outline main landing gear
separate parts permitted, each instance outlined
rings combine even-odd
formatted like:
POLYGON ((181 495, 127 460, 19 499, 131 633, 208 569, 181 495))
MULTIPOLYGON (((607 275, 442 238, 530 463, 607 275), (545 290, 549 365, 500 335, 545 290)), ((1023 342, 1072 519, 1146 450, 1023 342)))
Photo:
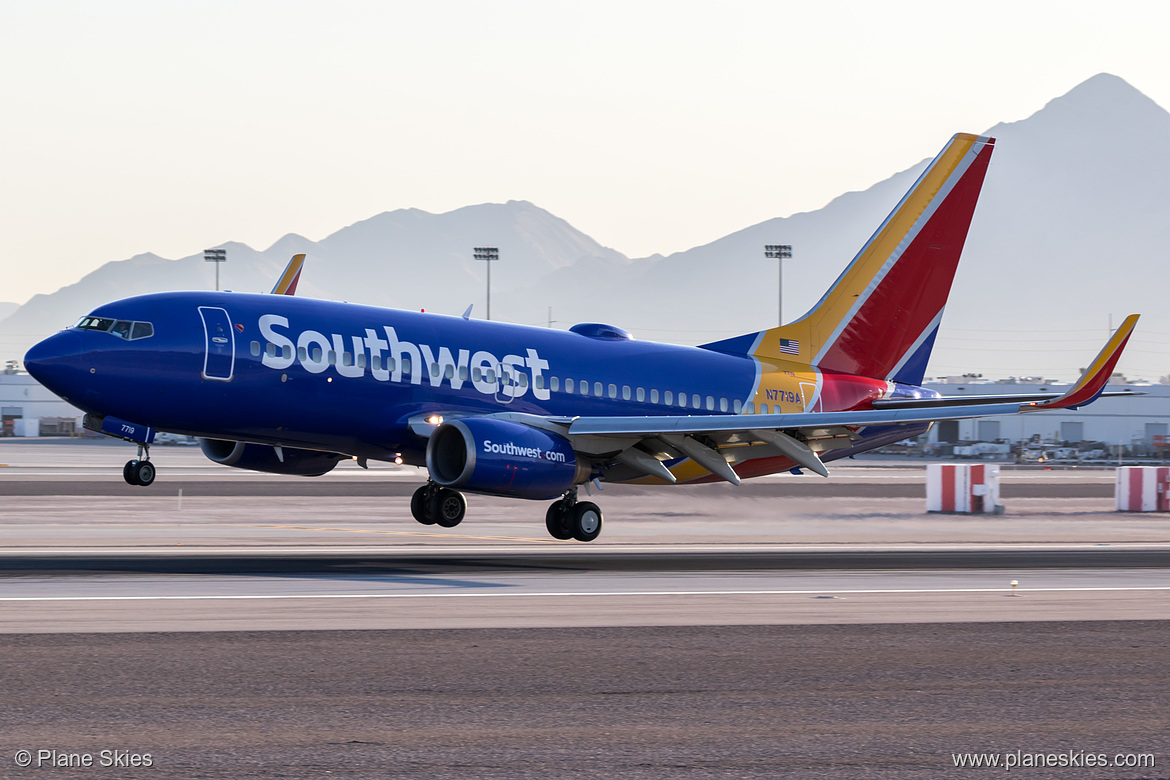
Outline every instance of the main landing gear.
POLYGON ((463 494, 453 489, 441 487, 429 479, 426 484, 417 489, 411 497, 411 513, 419 523, 426 525, 436 524, 445 528, 453 528, 461 523, 466 513, 467 503, 463 494))
POLYGON ((561 499, 553 503, 546 512, 546 528, 553 537, 560 540, 575 539, 582 542, 590 542, 596 539, 601 532, 603 517, 600 508, 593 502, 577 502, 577 489, 573 488, 561 499))
POLYGON ((138 452, 138 458, 130 460, 124 465, 123 476, 127 484, 139 486, 148 486, 153 483, 156 475, 156 470, 154 466, 149 460, 149 445, 139 445, 138 452))
MULTIPOLYGON (((553 502, 546 512, 546 528, 553 537, 560 540, 574 539, 583 542, 590 542, 596 539, 601 531, 603 519, 601 510, 594 502, 577 502, 577 491, 574 487, 563 498, 553 502)), ((440 486, 429 480, 426 484, 418 488, 413 494, 411 500, 411 513, 420 524, 451 528, 460 524, 464 518, 467 507, 466 497, 458 491, 440 486)))

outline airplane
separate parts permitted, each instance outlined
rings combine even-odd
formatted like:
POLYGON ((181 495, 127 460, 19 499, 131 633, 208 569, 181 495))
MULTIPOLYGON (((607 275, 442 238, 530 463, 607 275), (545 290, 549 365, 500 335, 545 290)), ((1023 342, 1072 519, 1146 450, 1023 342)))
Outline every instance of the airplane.
POLYGON ((467 493, 549 500, 545 528, 555 539, 589 542, 599 537, 604 515, 595 503, 578 499, 578 488, 602 483, 691 484, 790 472, 828 475, 827 463, 926 432, 935 421, 1079 408, 1100 397, 1138 318, 1129 316, 1070 390, 1063 393, 947 398, 921 385, 994 146, 991 138, 959 133, 950 140, 815 306, 795 322, 696 347, 641 341, 612 324, 582 323, 564 331, 503 323, 292 296, 305 257, 297 255, 271 294, 198 291, 141 295, 105 304, 28 350, 24 364, 36 380, 86 413, 85 427, 138 444, 138 457, 126 462, 122 475, 130 485, 151 485, 156 473, 148 454, 155 430, 195 436, 209 459, 225 466, 300 476, 324 475, 345 457, 425 466, 429 478, 411 496, 411 515, 422 524, 453 528, 465 518, 467 493))

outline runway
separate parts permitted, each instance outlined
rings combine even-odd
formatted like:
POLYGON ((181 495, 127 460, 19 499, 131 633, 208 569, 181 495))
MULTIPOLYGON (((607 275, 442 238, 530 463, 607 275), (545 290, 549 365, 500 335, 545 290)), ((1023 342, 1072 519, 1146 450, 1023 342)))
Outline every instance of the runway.
MULTIPOLYGON (((543 534, 543 504, 474 496, 468 520, 455 530, 418 526, 406 507, 418 471, 347 464, 320 480, 256 477, 206 463, 196 450, 173 451, 151 490, 119 482, 126 447, 1 445, 0 486, 0 678, 5 680, 3 777, 16 749, 151 753, 150 776, 520 778, 538 777, 773 778, 969 776, 981 771, 954 767, 956 753, 1042 750, 1151 755, 1156 766, 1077 770, 1076 777, 1134 779, 1167 776, 1170 699, 1162 679, 1170 657, 1170 528, 1163 516, 1111 512, 1111 471, 1020 471, 1004 476, 1004 516, 926 516, 918 465, 843 464, 829 481, 806 477, 687 489, 610 488, 594 498, 606 511, 606 531, 594 545, 558 542, 543 534)), ((1070 770, 1032 769, 1029 778, 1068 778, 1070 770)))
POLYGON ((1132 545, 1126 547, 870 549, 689 547, 511 550, 431 551, 216 550, 28 551, 0 556, 0 632, 299 630, 322 629, 514 628, 602 626, 733 625, 1137 619, 1170 619, 1170 548, 1132 545))
POLYGON ((955 769, 955 754, 1033 751, 1149 757, 1156 765, 1124 769, 1021 769, 1008 776, 1129 780, 1166 777, 1170 700, 1164 681, 1170 622, 1139 622, 515 629, 48 635, 0 636, 5 705, 0 712, 8 777, 56 776, 69 770, 13 770, 11 754, 18 749, 93 752, 111 748, 151 755, 152 766, 111 776, 268 778, 273 777, 541 779, 548 778, 894 778, 999 776, 1004 771, 955 769))

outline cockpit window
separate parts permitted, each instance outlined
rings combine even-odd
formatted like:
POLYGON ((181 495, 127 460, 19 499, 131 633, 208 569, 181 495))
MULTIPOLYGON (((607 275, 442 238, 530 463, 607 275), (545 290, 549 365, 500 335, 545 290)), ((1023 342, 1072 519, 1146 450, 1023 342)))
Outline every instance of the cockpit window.
POLYGON ((84 316, 75 325, 76 328, 84 330, 109 331, 115 322, 114 319, 89 316, 84 316))
POLYGON ((126 340, 136 340, 153 336, 153 325, 148 322, 137 322, 94 316, 90 315, 81 318, 74 327, 78 329, 106 332, 126 340))

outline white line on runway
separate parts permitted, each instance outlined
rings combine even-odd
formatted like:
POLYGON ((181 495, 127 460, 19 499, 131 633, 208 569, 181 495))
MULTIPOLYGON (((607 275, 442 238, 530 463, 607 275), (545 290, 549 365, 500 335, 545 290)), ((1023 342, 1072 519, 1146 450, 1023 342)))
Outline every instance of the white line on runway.
MULTIPOLYGON (((570 592, 469 593, 381 593, 359 594, 313 594, 309 595, 279 594, 120 596, 0 597, 0 602, 130 601, 183 600, 279 600, 302 599, 400 599, 423 598, 520 598, 543 597, 628 597, 665 596, 737 596, 760 595, 856 595, 881 594, 995 593, 1011 596, 1004 588, 956 588, 952 589, 878 589, 856 590, 757 590, 570 592)), ((1170 591, 1170 586, 1120 586, 1116 587, 1072 587, 1030 588, 1019 595, 1047 592, 1097 592, 1170 591)))

